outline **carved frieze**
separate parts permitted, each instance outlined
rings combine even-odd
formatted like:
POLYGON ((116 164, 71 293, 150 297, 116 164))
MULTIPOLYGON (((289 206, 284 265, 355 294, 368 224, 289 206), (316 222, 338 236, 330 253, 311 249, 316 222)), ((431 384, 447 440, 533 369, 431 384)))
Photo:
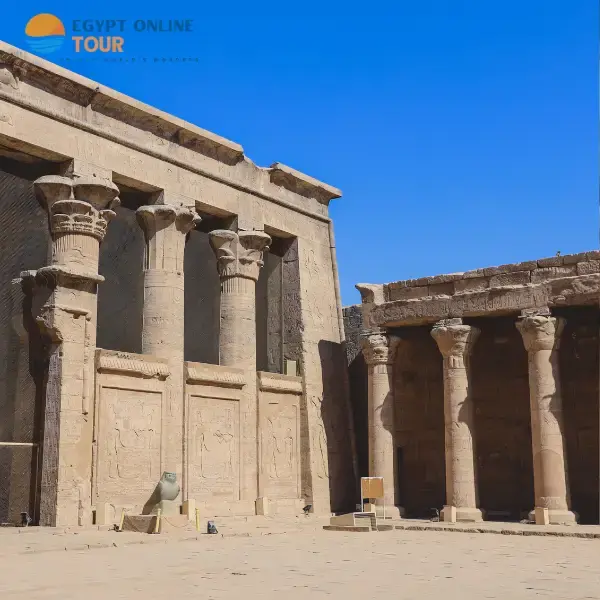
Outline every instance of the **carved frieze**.
POLYGON ((187 383, 194 384, 213 385, 218 387, 241 388, 246 384, 245 376, 242 370, 218 365, 212 365, 201 363, 186 363, 186 379, 187 383))
POLYGON ((261 391, 266 391, 282 393, 301 394, 303 390, 302 381, 302 377, 289 376, 276 374, 265 372, 258 372, 259 387, 261 391))
POLYGON ((119 373, 147 378, 151 378, 166 379, 170 374, 170 370, 166 362, 161 362, 149 359, 149 357, 125 352, 97 350, 97 368, 99 372, 108 372, 119 373))

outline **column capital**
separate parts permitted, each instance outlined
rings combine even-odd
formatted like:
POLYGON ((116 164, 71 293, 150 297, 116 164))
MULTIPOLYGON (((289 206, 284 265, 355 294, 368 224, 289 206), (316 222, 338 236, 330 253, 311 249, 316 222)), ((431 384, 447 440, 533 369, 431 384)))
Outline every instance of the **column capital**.
POLYGON ((193 210, 183 206, 179 207, 167 205, 146 205, 137 209, 136 214, 137 219, 145 234, 154 235, 159 231, 168 227, 174 224, 177 231, 185 235, 191 231, 202 219, 193 210))
POLYGON ((242 231, 236 232, 228 230, 215 230, 209 233, 210 244, 217 258, 217 268, 221 278, 241 277, 257 281, 260 269, 263 265, 263 253, 269 250, 271 240, 270 236, 263 231, 242 231))
POLYGON ((479 330, 475 327, 463 324, 462 319, 446 319, 436 323, 432 329, 431 334, 444 358, 456 357, 459 358, 464 358, 470 355, 474 344, 479 334, 479 330))
POLYGON ((389 364, 393 363, 398 345, 400 342, 400 338, 396 336, 388 334, 385 330, 374 330, 365 332, 361 336, 361 344, 362 350, 365 360, 368 365, 389 364))
POLYGON ((185 237, 202 219, 192 210, 186 207, 179 207, 167 205, 148 205, 137 208, 136 217, 144 235, 146 243, 145 266, 146 271, 151 269, 166 271, 183 272, 183 257, 185 246, 185 237))
POLYGON ((565 319, 560 317, 555 317, 545 314, 525 314, 519 318, 515 325, 523 337, 525 347, 528 352, 535 352, 541 350, 547 350, 558 349, 560 341, 560 337, 564 327, 565 319))
POLYGON ((108 223, 115 215, 114 209, 119 206, 120 202, 118 196, 119 191, 116 185, 109 180, 90 177, 74 178, 51 175, 41 177, 34 182, 34 187, 38 200, 48 213, 50 229, 53 239, 62 234, 77 234, 91 236, 101 242, 105 236, 108 223))

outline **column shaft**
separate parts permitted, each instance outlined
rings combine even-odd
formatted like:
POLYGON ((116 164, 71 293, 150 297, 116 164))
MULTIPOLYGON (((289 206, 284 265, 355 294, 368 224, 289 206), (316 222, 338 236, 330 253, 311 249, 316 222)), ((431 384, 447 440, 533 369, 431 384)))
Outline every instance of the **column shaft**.
POLYGON ((387 516, 400 517, 401 510, 396 501, 396 488, 395 457, 396 449, 392 366, 399 339, 381 332, 374 332, 365 334, 361 340, 364 355, 368 366, 368 422, 369 444, 369 477, 384 477, 384 498, 377 501, 381 508, 376 512, 383 513, 383 505, 387 516))
POLYGON ((261 512, 268 504, 261 495, 263 490, 258 450, 258 394, 256 376, 256 309, 255 304, 256 284, 263 261, 263 253, 268 250, 271 238, 262 231, 242 231, 216 230, 210 233, 210 242, 217 258, 217 265, 221 282, 219 354, 220 364, 243 369, 247 375, 240 407, 240 500, 256 500, 256 510, 261 512))
POLYGON ((438 323, 432 330, 432 334, 443 356, 444 384, 444 406, 447 504, 442 513, 442 519, 447 520, 470 521, 482 521, 482 514, 478 506, 474 443, 474 410, 470 390, 468 358, 479 331, 472 327, 464 325, 459 318, 438 323))
POLYGON ((255 305, 256 285, 255 280, 239 277, 228 277, 221 280, 221 292, 219 354, 221 365, 247 369, 256 371, 256 309, 255 305))
MULTIPOLYGON (((521 333, 528 355, 532 436, 532 445, 534 473, 535 508, 547 509, 550 523, 574 523, 577 517, 570 510, 570 502, 566 472, 565 448, 563 433, 563 417, 558 360, 558 354, 560 338, 565 320, 544 315, 530 315, 521 318, 517 323, 517 327, 521 333)), ((535 509, 529 517, 535 519, 535 509)))
POLYGON ((34 278, 39 294, 47 298, 37 320, 50 348, 43 432, 40 507, 40 525, 91 525, 92 408, 97 315, 97 285, 104 280, 98 273, 99 246, 105 234, 108 223, 116 214, 111 210, 118 205, 118 188, 110 181, 102 178, 45 176, 35 181, 36 195, 48 212, 52 241, 51 265, 25 274, 24 279, 34 278))
POLYGON ((201 220, 194 212, 186 208, 166 205, 152 205, 139 208, 136 214, 146 240, 144 279, 144 293, 142 347, 142 353, 167 359, 171 372, 166 381, 166 419, 163 425, 167 431, 163 465, 165 470, 175 474, 182 487, 182 498, 186 500, 188 491, 184 477, 184 398, 185 394, 183 368, 184 354, 184 256, 186 235, 201 220))

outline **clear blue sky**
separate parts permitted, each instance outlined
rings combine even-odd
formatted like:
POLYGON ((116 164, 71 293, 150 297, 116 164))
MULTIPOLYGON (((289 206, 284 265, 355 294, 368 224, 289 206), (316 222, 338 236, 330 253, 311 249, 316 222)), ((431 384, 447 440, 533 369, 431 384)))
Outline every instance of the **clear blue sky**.
MULTIPOLYGON (((596 0, 399 0, 387 3, 227 1, 222 8, 202 3, 120 3, 42 2, 34 1, 3 5, 0 38, 24 48, 24 25, 38 12, 53 12, 70 28, 73 19, 193 19, 193 34, 126 34, 126 56, 198 57, 193 64, 118 64, 96 61, 70 63, 75 71, 242 144, 248 156, 262 167, 278 160, 343 189, 344 197, 330 205, 336 231, 343 303, 358 302, 355 282, 383 282, 468 269, 598 248, 598 10, 596 0)), ((48 57, 60 64, 73 52, 62 50, 48 57)))

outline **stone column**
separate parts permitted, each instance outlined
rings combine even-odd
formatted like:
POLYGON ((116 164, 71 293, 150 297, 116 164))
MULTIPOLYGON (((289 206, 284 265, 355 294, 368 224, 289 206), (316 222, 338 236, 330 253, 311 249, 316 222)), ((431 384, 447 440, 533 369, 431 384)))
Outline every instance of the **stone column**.
POLYGON ((528 354, 532 440, 534 472, 535 508, 530 518, 535 519, 536 509, 548 509, 549 522, 553 524, 576 523, 576 515, 570 511, 563 432, 563 414, 558 359, 560 338, 564 325, 564 319, 550 316, 548 310, 545 314, 531 314, 522 316, 515 325, 521 334, 528 354))
MULTIPOLYGON (((240 408, 241 439, 240 444, 242 460, 240 464, 241 480, 240 490, 241 500, 258 500, 257 409, 256 359, 256 311, 255 300, 256 284, 263 261, 263 253, 268 250, 272 238, 262 231, 241 231, 237 233, 229 230, 215 230, 209 234, 210 242, 217 258, 217 266, 221 282, 220 315, 219 360, 221 365, 243 369, 247 375, 243 398, 240 408)), ((262 512, 261 505, 267 505, 262 500, 257 503, 257 509, 262 512)))
POLYGON ((40 525, 82 525, 91 523, 91 504, 90 481, 92 454, 92 407, 97 311, 97 284, 104 280, 98 273, 99 246, 105 235, 108 222, 115 214, 112 209, 118 205, 118 189, 110 180, 101 178, 44 176, 34 182, 36 195, 47 211, 52 239, 51 266, 23 274, 24 279, 35 278, 38 288, 48 294, 37 321, 50 346, 42 451, 40 525))
POLYGON ((479 332, 476 328, 462 324, 462 319, 449 319, 436 323, 431 332, 443 356, 446 483, 447 504, 442 511, 442 519, 446 521, 482 521, 482 513, 478 506, 474 443, 474 411, 470 388, 469 357, 479 332))
MULTIPOLYGON (((166 428, 164 455, 162 469, 175 474, 183 489, 182 499, 187 499, 187 486, 183 479, 184 417, 184 375, 183 371, 184 353, 184 255, 186 236, 201 219, 189 208, 166 205, 141 206, 135 213, 144 234, 146 245, 144 263, 144 294, 142 344, 142 353, 168 359, 171 373, 166 382, 166 418, 162 426, 166 428)), ((177 512, 174 504, 173 511, 177 512)))
POLYGON ((401 508, 396 505, 395 440, 395 428, 392 367, 399 338, 389 335, 384 331, 371 331, 363 335, 361 339, 362 350, 368 367, 368 424, 369 446, 369 477, 384 477, 384 498, 375 503, 382 507, 377 510, 378 516, 383 513, 383 505, 385 505, 385 515, 392 517, 401 517, 401 508))

